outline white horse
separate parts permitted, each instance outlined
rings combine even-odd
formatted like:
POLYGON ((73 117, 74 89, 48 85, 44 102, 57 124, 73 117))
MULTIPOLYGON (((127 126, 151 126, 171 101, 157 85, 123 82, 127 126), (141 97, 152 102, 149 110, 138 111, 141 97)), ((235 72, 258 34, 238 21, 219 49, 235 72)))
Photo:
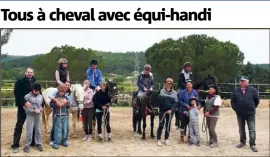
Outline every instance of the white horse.
MULTIPOLYGON (((72 115, 72 135, 73 137, 77 137, 76 130, 76 118, 79 119, 79 111, 82 111, 83 109, 84 92, 83 88, 81 84, 72 84, 70 88, 72 98, 72 102, 70 102, 70 107, 69 111, 72 115)), ((42 92, 45 102, 45 104, 44 109, 42 113, 42 118, 44 130, 46 132, 50 132, 50 130, 48 130, 49 126, 48 120, 50 115, 52 112, 52 108, 50 107, 50 103, 51 99, 49 97, 53 91, 58 90, 55 88, 48 88, 42 92)))

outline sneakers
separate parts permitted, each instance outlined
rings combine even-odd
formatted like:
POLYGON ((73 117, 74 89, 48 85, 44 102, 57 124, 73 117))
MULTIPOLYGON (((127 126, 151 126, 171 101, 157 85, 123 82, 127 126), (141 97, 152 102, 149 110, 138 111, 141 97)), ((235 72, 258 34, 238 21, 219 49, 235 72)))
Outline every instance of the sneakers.
POLYGON ((162 146, 162 142, 159 140, 158 139, 157 146, 161 147, 162 146))
POLYGON ((241 148, 245 146, 246 145, 242 143, 238 143, 240 144, 236 145, 237 148, 241 148))
POLYGON ((51 147, 53 145, 53 141, 52 140, 49 144, 51 147))
POLYGON ((214 143, 210 144, 210 147, 213 148, 218 147, 218 143, 216 142, 212 142, 214 143))
POLYGON ((169 140, 165 140, 164 143, 166 146, 170 146, 169 140))
POLYGON ((61 143, 62 146, 67 147, 68 147, 68 143, 69 142, 65 141, 61 143))
POLYGON ((253 152, 258 152, 258 150, 256 146, 255 145, 251 145, 250 147, 253 152))
POLYGON ((25 153, 29 153, 30 149, 29 147, 25 146, 23 150, 25 153))
POLYGON ((92 136, 90 135, 88 135, 87 142, 90 142, 92 140, 92 136))
POLYGON ((58 149, 59 145, 58 147, 58 144, 53 144, 52 147, 54 149, 58 149))
POLYGON ((12 152, 14 153, 18 153, 19 151, 19 149, 17 148, 12 148, 12 152))
POLYGON ((40 145, 38 145, 37 148, 41 153, 43 151, 43 147, 40 145))
POLYGON ((188 145, 189 147, 193 146, 193 143, 191 142, 190 141, 188 145))
POLYGON ((83 139, 81 140, 86 141, 88 139, 89 135, 85 135, 83 139))
POLYGON ((199 146, 200 146, 200 141, 198 141, 196 145, 199 146))

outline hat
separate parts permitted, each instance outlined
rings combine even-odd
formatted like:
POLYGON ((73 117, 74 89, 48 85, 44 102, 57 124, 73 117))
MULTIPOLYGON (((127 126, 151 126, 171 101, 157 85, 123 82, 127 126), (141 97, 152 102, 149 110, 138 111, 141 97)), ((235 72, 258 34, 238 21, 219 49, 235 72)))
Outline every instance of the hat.
POLYGON ((60 84, 58 87, 58 91, 63 92, 67 91, 66 90, 66 86, 64 84, 60 84))
POLYGON ((240 78, 240 81, 248 81, 249 79, 247 77, 243 76, 240 78))
POLYGON ((185 82, 186 83, 190 83, 188 82, 192 83, 192 80, 191 79, 187 79, 185 82))
POLYGON ((173 79, 171 78, 167 78, 165 82, 166 83, 172 83, 173 85, 173 79))
POLYGON ((193 99, 194 100, 198 101, 199 100, 195 97, 193 96, 189 99, 190 103, 193 99))
POLYGON ((41 90, 41 85, 37 83, 33 83, 35 84, 32 84, 32 90, 42 91, 41 90))
POLYGON ((90 64, 93 65, 98 65, 98 61, 96 60, 91 60, 90 64))

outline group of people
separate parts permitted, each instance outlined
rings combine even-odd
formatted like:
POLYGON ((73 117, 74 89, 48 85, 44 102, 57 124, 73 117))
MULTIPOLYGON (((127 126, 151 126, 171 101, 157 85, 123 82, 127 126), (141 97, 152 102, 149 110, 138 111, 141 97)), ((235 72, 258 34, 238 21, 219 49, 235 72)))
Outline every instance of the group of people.
MULTIPOLYGON (((167 96, 174 98, 175 103, 171 105, 164 104, 160 104, 159 125, 157 132, 157 146, 169 145, 170 124, 172 115, 175 114, 176 123, 175 123, 177 131, 180 127, 180 141, 184 143, 184 138, 188 126, 188 141, 190 147, 194 144, 200 146, 199 123, 199 115, 201 107, 197 91, 192 88, 192 64, 187 62, 179 76, 179 93, 173 89, 173 78, 167 78, 165 82, 164 89, 160 90, 160 95, 167 96), (164 125, 166 125, 165 138, 164 142, 161 141, 161 136, 164 125)), ((12 147, 14 153, 18 152, 19 144, 23 126, 26 120, 26 139, 24 152, 29 152, 31 146, 36 146, 39 151, 43 151, 42 144, 40 117, 42 111, 45 103, 41 90, 41 85, 37 83, 34 77, 33 69, 27 67, 24 78, 17 80, 14 87, 14 93, 16 104, 18 108, 17 117, 17 122, 14 131, 14 135, 12 147)), ((85 134, 83 141, 91 141, 92 137, 92 123, 97 121, 98 137, 99 141, 102 141, 102 118, 105 118, 106 124, 107 137, 109 142, 111 141, 110 114, 110 109, 111 100, 106 89, 106 83, 102 81, 102 73, 97 67, 98 63, 97 60, 92 60, 89 67, 86 72, 87 79, 83 82, 84 96, 84 108, 81 112, 85 134)), ((68 68, 68 61, 64 57, 58 60, 59 66, 55 73, 57 87, 55 91, 49 98, 51 99, 50 106, 53 110, 53 122, 50 139, 50 144, 54 149, 58 149, 59 145, 68 147, 69 117, 69 109, 70 105, 73 101, 70 92, 70 78, 68 68)), ((254 152, 258 152, 255 142, 255 110, 259 103, 259 97, 256 89, 248 86, 248 79, 242 76, 240 86, 233 91, 231 102, 233 110, 236 112, 239 127, 240 139, 240 144, 237 145, 238 149, 246 145, 245 122, 246 120, 249 128, 250 142, 250 147, 254 152)), ((208 95, 205 99, 205 105, 203 109, 204 116, 206 120, 210 138, 209 142, 209 146, 213 148, 218 146, 218 141, 217 134, 215 130, 220 113, 219 109, 222 102, 217 89, 215 85, 209 86, 208 95)), ((144 66, 144 71, 138 75, 137 85, 139 89, 136 102, 139 103, 142 96, 145 92, 154 90, 154 80, 151 71, 152 67, 148 64, 144 66)))
MULTIPOLYGON (((164 89, 160 90, 160 95, 168 96, 175 99, 175 103, 170 106, 166 104, 160 104, 159 122, 159 126, 157 130, 157 146, 169 145, 169 132, 172 114, 175 114, 176 123, 175 124, 177 131, 180 127, 180 142, 184 142, 184 136, 186 136, 186 131, 188 126, 188 145, 191 146, 195 144, 200 146, 199 115, 201 108, 203 108, 203 114, 206 121, 206 125, 209 132, 209 139, 208 144, 211 148, 218 147, 218 139, 216 129, 217 122, 220 115, 220 108, 222 104, 222 100, 218 92, 219 92, 218 87, 214 84, 208 86, 208 94, 205 100, 205 105, 202 107, 199 100, 199 95, 197 91, 192 88, 192 65, 190 62, 186 62, 179 76, 179 90, 177 93, 173 88, 173 78, 167 78, 164 85, 164 89), (164 124, 166 120, 165 140, 161 142, 161 135, 164 124), (164 116, 164 113, 169 113, 164 116)), ((240 148, 246 145, 245 121, 246 121, 249 129, 250 143, 249 141, 250 147, 253 152, 257 152, 258 150, 255 143, 256 136, 255 131, 255 112, 259 102, 259 94, 257 89, 248 86, 249 79, 243 76, 240 80, 240 87, 236 88, 233 92, 231 100, 231 105, 234 111, 236 112, 240 136, 240 143, 235 147, 240 148)), ((138 77, 137 85, 139 89, 137 96, 137 103, 140 103, 140 99, 143 94, 154 89, 154 84, 153 75, 151 72, 151 66, 147 64, 144 68, 144 70, 138 77)))

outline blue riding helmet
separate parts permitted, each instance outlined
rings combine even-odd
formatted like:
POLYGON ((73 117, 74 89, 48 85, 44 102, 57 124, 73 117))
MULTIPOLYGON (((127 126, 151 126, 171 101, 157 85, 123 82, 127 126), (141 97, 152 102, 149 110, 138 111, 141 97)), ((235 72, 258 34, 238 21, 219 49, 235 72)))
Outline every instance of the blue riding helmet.
POLYGON ((98 61, 96 60, 91 60, 90 64, 93 65, 98 65, 98 61))

